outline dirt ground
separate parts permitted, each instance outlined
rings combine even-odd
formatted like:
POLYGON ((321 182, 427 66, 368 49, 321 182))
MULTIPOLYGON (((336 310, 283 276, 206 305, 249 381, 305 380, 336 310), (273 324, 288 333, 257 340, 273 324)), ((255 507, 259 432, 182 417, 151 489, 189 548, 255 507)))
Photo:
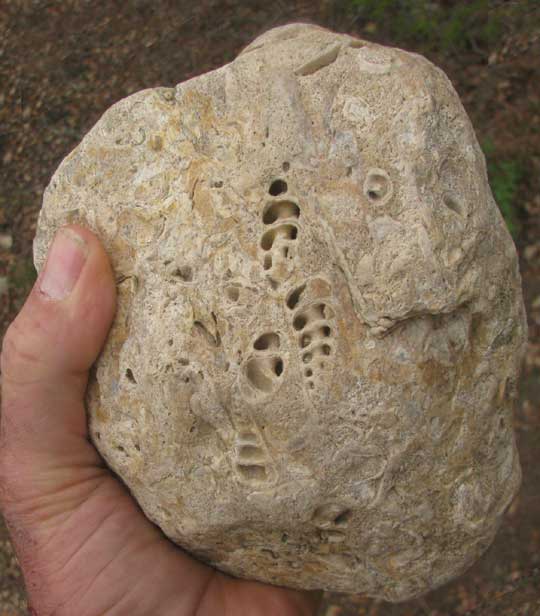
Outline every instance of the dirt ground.
MULTIPOLYGON (((463 31, 448 48, 408 31, 398 35, 374 8, 376 3, 351 0, 247 0, 128 0, 0 0, 0 337, 17 312, 34 280, 30 249, 43 191, 56 167, 112 103, 140 89, 157 86, 170 86, 229 62, 254 36, 271 27, 293 21, 309 21, 357 36, 423 53, 446 71, 461 96, 482 144, 489 144, 492 174, 501 173, 501 169, 517 169, 514 180, 494 175, 493 182, 501 182, 515 220, 530 330, 530 342, 521 385, 521 399, 514 415, 523 473, 523 486, 491 548, 465 576, 415 601, 394 605, 358 597, 328 595, 320 613, 326 616, 509 615, 540 614, 540 61, 540 5, 537 0, 518 2, 476 2, 481 7, 473 22, 462 24, 463 31), (479 19, 490 23, 496 14, 503 16, 497 36, 487 41, 471 35, 479 19)), ((18 616, 26 613, 23 582, 4 527, 0 524, 0 616, 18 616)), ((430 5, 451 6, 452 2, 442 1, 430 5)))

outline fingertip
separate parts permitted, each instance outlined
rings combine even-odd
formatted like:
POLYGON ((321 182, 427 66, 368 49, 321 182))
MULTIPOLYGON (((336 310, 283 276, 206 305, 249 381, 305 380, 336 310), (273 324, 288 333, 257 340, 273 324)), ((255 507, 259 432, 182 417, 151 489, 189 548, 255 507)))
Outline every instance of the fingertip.
POLYGON ((102 348, 113 319, 116 305, 116 290, 113 272, 109 259, 98 237, 91 231, 79 225, 68 225, 58 230, 48 252, 46 261, 27 300, 6 334, 3 357, 3 364, 20 379, 28 377, 41 378, 41 374, 54 374, 84 372, 88 370, 102 348))
POLYGON ((64 229, 80 238, 87 248, 87 258, 76 284, 66 302, 66 307, 71 325, 79 340, 78 350, 80 369, 87 369, 95 360, 103 345, 112 322, 116 307, 116 288, 114 275, 110 260, 101 241, 92 231, 79 225, 67 225, 64 229))

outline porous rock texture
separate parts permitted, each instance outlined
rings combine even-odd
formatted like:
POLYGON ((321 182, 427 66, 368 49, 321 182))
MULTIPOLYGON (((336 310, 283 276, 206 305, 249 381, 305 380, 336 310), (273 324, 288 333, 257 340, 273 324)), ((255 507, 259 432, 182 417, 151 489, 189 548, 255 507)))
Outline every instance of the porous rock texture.
POLYGON ((35 262, 40 269, 56 228, 71 221, 88 225, 101 237, 114 265, 119 293, 117 315, 87 392, 91 438, 109 465, 123 479, 145 512, 170 538, 201 559, 235 575, 295 587, 363 593, 393 601, 414 597, 462 573, 489 545, 519 485, 521 475, 512 426, 512 404, 527 329, 515 248, 489 189, 484 158, 459 98, 444 73, 419 55, 366 42, 309 24, 291 24, 270 30, 255 40, 230 64, 170 88, 153 88, 131 95, 112 106, 59 167, 46 190, 35 245, 35 262))

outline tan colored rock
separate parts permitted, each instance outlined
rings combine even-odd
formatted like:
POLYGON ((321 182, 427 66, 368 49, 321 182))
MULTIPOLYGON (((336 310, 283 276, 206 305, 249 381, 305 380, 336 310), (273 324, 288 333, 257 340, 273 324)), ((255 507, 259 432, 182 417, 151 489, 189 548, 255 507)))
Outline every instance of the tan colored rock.
POLYGON ((446 75, 422 57, 304 24, 290 24, 262 34, 230 64, 171 88, 146 89, 116 103, 59 167, 46 191, 34 251, 39 268, 56 228, 67 222, 80 222, 98 232, 110 254, 118 280, 119 310, 87 395, 92 438, 99 451, 130 488, 144 511, 170 538, 200 558, 234 575, 290 586, 362 593, 394 601, 414 597, 460 574, 489 547, 504 512, 519 488, 520 470, 512 427, 512 407, 526 330, 516 251, 488 187, 485 162, 470 122, 446 75))

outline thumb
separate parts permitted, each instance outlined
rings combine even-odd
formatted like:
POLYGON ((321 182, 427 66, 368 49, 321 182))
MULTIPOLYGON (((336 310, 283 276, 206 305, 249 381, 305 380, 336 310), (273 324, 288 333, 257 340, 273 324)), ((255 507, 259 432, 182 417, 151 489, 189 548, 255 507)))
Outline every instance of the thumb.
POLYGON ((83 400, 89 369, 103 345, 114 314, 116 297, 114 279, 106 253, 95 235, 83 227, 71 225, 59 230, 49 251, 45 265, 22 309, 9 328, 4 338, 1 361, 2 380, 1 459, 3 491, 7 488, 17 489, 17 501, 35 500, 48 490, 54 493, 54 486, 47 485, 52 479, 51 469, 59 470, 99 464, 99 458, 86 439, 87 425, 83 400))

